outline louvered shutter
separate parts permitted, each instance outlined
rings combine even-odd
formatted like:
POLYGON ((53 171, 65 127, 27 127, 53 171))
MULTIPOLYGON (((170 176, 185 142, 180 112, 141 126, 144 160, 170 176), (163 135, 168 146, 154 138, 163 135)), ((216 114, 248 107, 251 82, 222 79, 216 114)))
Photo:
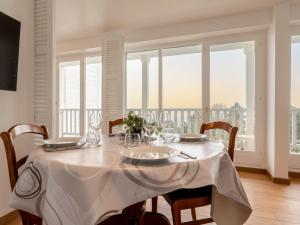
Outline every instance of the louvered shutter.
POLYGON ((107 35, 103 38, 102 45, 102 94, 102 106, 103 126, 102 133, 108 133, 108 124, 110 120, 114 120, 123 117, 124 95, 123 96, 124 90, 124 42, 123 37, 114 35, 107 35))
POLYGON ((52 104, 53 98, 52 94, 53 72, 53 46, 54 48, 53 39, 54 41, 53 34, 53 0, 35 0, 34 11, 34 17, 35 23, 34 27, 35 41, 34 82, 34 121, 36 124, 48 126, 47 127, 51 136, 53 130, 52 121, 52 104))

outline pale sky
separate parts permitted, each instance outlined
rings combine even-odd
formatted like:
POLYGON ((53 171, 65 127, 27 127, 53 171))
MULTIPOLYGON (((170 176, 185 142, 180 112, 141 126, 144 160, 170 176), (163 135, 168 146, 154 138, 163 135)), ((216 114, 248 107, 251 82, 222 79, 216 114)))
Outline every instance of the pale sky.
POLYGON ((292 44, 291 55, 291 105, 295 107, 300 107, 300 43, 294 43, 292 44))
MULTIPOLYGON (((163 108, 202 108, 202 53, 194 53, 192 54, 169 56, 163 56, 163 108)), ((246 106, 246 71, 245 56, 242 49, 237 50, 217 51, 211 53, 211 105, 222 103, 229 107, 233 106, 237 102, 243 106, 246 106)), ((142 65, 140 60, 128 60, 127 67, 127 108, 141 108, 142 102, 142 65)), ((158 108, 158 62, 157 57, 151 59, 149 69, 149 97, 149 108, 158 108)))

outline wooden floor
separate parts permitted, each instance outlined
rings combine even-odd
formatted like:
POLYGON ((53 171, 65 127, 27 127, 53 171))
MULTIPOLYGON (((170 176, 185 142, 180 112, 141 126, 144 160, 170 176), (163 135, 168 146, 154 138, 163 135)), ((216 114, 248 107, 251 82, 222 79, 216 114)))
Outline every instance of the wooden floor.
MULTIPOLYGON (((249 199, 253 208, 253 212, 246 224, 249 225, 300 225, 300 179, 292 179, 291 185, 281 185, 272 183, 266 175, 241 172, 240 173, 241 178, 249 199)), ((171 220, 171 216, 170 209, 166 202, 161 197, 159 200, 159 212, 167 216, 171 220)), ((209 214, 209 207, 197 209, 197 216, 201 217, 209 214)), ((183 221, 190 220, 190 211, 182 211, 182 217, 183 221)), ((20 219, 18 218, 6 225, 21 225, 20 219)), ((150 208, 150 204, 146 207, 150 208)))

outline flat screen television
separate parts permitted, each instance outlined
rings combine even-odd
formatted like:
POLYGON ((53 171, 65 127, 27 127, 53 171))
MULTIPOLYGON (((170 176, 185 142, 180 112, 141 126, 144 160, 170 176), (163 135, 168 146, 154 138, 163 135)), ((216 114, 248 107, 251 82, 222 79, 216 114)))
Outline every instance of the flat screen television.
POLYGON ((19 54, 20 30, 21 24, 20 22, 1 12, 0 13, 0 90, 5 90, 16 91, 17 87, 18 62, 19 54))

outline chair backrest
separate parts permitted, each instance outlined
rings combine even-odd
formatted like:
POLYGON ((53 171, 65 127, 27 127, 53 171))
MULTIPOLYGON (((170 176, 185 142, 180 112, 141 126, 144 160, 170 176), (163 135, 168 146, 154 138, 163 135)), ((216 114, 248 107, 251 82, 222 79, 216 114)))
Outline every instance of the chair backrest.
POLYGON ((0 135, 4 143, 6 153, 8 168, 10 180, 11 189, 13 190, 19 176, 18 171, 19 168, 25 163, 28 156, 28 155, 24 157, 17 161, 16 159, 16 155, 14 145, 14 140, 17 136, 30 133, 33 134, 37 134, 42 135, 44 139, 49 139, 48 132, 45 126, 40 126, 28 124, 22 124, 20 125, 16 125, 11 128, 6 132, 2 132, 0 135))
POLYGON ((204 134, 206 130, 216 129, 220 129, 226 131, 229 135, 228 153, 232 161, 233 161, 234 153, 234 151, 236 136, 239 128, 231 126, 229 123, 221 121, 217 121, 215 122, 205 123, 201 125, 200 133, 203 134, 204 134))
POLYGON ((123 123, 123 118, 119 119, 117 119, 113 121, 109 121, 109 135, 112 135, 112 128, 115 126, 119 125, 123 123))

